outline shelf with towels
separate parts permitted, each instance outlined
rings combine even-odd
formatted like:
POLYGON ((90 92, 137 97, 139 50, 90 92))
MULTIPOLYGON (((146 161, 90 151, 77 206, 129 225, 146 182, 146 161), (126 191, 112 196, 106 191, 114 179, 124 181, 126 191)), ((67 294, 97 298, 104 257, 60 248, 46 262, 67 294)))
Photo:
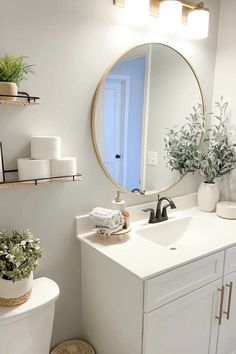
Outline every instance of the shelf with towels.
MULTIPOLYGON (((79 172, 75 175, 59 176, 53 177, 41 178, 37 179, 25 180, 18 181, 20 180, 6 181, 0 182, 0 190, 5 189, 25 187, 35 186, 47 184, 57 183, 74 182, 78 182, 83 180, 82 176, 79 172)), ((13 170, 11 171, 4 171, 7 172, 11 172, 9 173, 17 172, 17 170, 13 170)))
POLYGON ((39 103, 40 97, 34 96, 30 96, 28 93, 24 92, 18 92, 18 95, 6 95, 0 94, 0 104, 5 105, 23 106, 34 105, 38 105, 39 103))

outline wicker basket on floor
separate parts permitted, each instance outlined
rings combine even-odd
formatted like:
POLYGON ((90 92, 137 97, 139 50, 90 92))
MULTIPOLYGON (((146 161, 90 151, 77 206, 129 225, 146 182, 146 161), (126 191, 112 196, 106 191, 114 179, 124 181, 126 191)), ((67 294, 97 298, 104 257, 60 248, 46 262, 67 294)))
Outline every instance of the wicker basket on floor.
POLYGON ((69 340, 61 343, 57 346, 51 351, 51 354, 95 354, 95 352, 92 346, 88 343, 84 341, 80 340, 69 340))

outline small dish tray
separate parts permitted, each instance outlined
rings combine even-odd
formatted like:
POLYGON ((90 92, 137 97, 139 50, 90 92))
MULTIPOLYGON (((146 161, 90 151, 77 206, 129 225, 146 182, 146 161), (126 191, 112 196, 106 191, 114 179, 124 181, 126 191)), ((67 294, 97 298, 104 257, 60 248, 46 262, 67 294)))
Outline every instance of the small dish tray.
POLYGON ((236 203, 230 202, 218 202, 217 205, 216 212, 219 217, 232 220, 236 220, 236 203))
POLYGON ((118 239, 116 240, 122 241, 124 239, 125 235, 127 235, 132 229, 132 228, 130 225, 127 229, 123 229, 117 232, 112 233, 110 236, 104 234, 99 232, 98 230, 97 233, 100 239, 103 240, 118 239))

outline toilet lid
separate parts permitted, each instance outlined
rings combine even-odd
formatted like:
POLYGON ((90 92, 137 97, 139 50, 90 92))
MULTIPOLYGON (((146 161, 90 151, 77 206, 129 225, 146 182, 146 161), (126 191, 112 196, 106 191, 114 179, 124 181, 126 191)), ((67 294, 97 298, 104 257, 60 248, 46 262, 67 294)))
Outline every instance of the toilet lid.
POLYGON ((54 348, 51 352, 51 354, 95 354, 95 352, 91 345, 88 343, 84 341, 80 340, 69 340, 63 342, 54 348))

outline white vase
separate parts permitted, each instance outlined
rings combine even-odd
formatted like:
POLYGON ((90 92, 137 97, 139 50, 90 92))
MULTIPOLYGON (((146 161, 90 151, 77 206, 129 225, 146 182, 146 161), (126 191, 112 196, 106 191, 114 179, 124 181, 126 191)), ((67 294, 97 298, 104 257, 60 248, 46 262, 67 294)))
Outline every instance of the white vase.
POLYGON ((5 299, 15 299, 20 297, 28 293, 32 287, 33 283, 33 273, 31 273, 29 278, 24 279, 20 281, 16 281, 14 284, 11 280, 7 280, 0 278, 0 298, 5 299))
POLYGON ((198 192, 198 197, 197 195, 199 209, 203 211, 210 212, 211 212, 215 211, 217 202, 219 201, 220 194, 219 187, 218 183, 210 183, 202 182, 200 185, 198 192))
MULTIPOLYGON (((18 93, 17 85, 14 83, 10 82, 6 82, 0 81, 0 94, 3 95, 11 95, 16 96, 18 93)), ((8 97, 0 96, 0 100, 10 101, 14 101, 17 99, 14 97, 8 97)))

